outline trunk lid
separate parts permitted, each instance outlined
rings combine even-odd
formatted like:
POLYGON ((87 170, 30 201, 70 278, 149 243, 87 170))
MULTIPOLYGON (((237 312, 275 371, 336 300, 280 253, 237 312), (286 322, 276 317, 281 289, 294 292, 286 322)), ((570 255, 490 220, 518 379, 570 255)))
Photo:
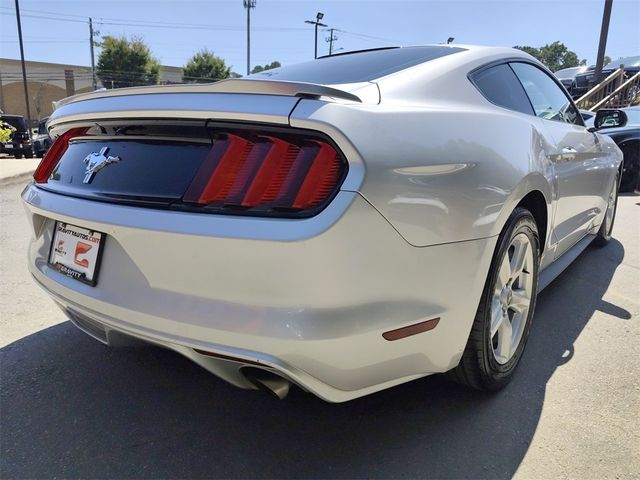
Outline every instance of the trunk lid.
POLYGON ((323 208, 337 190, 347 169, 345 160, 330 139, 316 132, 290 128, 289 117, 302 97, 360 104, 360 98, 346 89, 353 89, 366 93, 365 99, 379 100, 378 91, 374 84, 333 87, 306 83, 259 80, 231 80, 209 85, 180 85, 121 89, 77 95, 59 102, 47 125, 52 137, 60 137, 64 145, 49 170, 45 169, 44 179, 36 172, 39 187, 56 193, 96 200, 163 208, 186 209, 219 213, 285 216, 310 216, 323 208), (201 190, 197 195, 193 192, 197 185, 201 190), (304 182, 307 174, 315 179, 304 182), (233 151, 234 159, 227 158, 233 151), (215 183, 207 186, 205 180, 215 183), (251 206, 257 202, 261 208, 251 206))

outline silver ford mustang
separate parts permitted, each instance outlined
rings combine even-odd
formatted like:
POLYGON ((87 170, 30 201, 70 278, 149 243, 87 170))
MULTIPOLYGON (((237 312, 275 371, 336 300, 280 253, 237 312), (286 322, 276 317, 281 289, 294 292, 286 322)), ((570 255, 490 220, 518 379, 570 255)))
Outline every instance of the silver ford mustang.
POLYGON ((283 398, 292 383, 329 401, 342 402, 433 373, 445 372, 458 381, 479 389, 496 390, 511 380, 528 340, 537 294, 593 240, 602 245, 611 238, 622 154, 610 138, 587 130, 574 103, 551 73, 524 52, 502 48, 439 45, 382 49, 343 54, 210 85, 185 85, 122 89, 78 95, 59 102, 47 125, 54 143, 22 195, 33 233, 29 249, 29 268, 36 282, 49 294, 78 328, 107 345, 123 345, 141 341, 173 349, 237 387, 267 390, 283 398))

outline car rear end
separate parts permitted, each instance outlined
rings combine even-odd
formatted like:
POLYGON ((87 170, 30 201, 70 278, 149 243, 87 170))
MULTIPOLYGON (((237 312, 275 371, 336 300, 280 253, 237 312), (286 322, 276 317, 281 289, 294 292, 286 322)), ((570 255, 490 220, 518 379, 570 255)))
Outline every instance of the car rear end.
POLYGON ((300 106, 309 113, 330 106, 329 112, 375 109, 378 88, 370 83, 340 90, 307 84, 237 81, 215 86, 168 87, 93 94, 63 102, 51 116, 48 126, 55 141, 22 196, 34 234, 29 247, 29 268, 36 282, 44 288, 78 327, 103 343, 117 345, 139 340, 175 350, 234 385, 250 389, 280 381, 293 383, 329 401, 343 401, 455 366, 464 347, 478 298, 452 295, 451 284, 479 293, 483 285, 486 254, 492 241, 440 245, 416 249, 358 192, 366 176, 366 163, 346 134, 323 121, 307 121, 304 128, 291 126, 291 115, 300 106))
POLYGON ((576 76, 572 83, 570 92, 573 98, 578 98, 582 96, 588 92, 593 86, 593 82, 595 78, 593 71, 589 71, 581 74, 576 75, 576 76))

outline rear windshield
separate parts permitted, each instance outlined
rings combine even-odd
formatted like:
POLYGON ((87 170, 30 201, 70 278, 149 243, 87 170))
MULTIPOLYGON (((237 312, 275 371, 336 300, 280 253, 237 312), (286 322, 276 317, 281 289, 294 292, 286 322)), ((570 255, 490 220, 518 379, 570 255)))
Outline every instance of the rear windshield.
POLYGON ((421 46, 419 47, 396 47, 336 55, 298 64, 265 71, 249 76, 253 78, 267 77, 276 80, 282 80, 326 84, 334 84, 353 83, 371 81, 379 78, 422 63, 466 50, 458 47, 440 46, 421 46))

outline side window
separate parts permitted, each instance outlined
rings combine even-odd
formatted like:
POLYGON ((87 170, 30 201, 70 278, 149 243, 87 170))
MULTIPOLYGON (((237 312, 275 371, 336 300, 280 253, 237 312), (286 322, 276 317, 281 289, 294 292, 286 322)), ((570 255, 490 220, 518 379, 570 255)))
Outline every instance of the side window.
POLYGON ((584 125, 579 113, 562 89, 542 70, 530 64, 514 62, 510 64, 525 90, 533 106, 535 113, 538 117, 550 120, 560 121, 580 125, 584 125))
POLYGON ((487 99, 493 103, 506 108, 528 114, 533 114, 533 110, 525 92, 520 82, 510 67, 506 64, 499 65, 487 68, 473 74, 471 78, 473 82, 476 86, 487 99))

